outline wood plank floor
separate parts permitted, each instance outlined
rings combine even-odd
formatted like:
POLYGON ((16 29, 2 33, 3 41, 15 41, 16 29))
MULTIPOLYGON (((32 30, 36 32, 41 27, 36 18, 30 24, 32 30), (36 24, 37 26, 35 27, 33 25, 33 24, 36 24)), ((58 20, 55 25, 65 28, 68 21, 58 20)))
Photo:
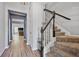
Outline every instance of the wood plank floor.
POLYGON ((7 50, 6 48, 1 57, 40 57, 40 55, 39 51, 31 51, 33 50, 29 47, 31 46, 26 45, 25 40, 24 42, 24 37, 23 36, 19 36, 19 39, 16 40, 16 39, 12 41, 12 42, 9 48, 7 50))

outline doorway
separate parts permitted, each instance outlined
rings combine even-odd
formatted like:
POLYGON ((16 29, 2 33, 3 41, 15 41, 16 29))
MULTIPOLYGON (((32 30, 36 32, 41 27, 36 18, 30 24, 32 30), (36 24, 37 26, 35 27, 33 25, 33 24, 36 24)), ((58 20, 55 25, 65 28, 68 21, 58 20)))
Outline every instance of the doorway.
POLYGON ((8 23, 8 45, 10 45, 11 42, 11 43, 14 37, 14 34, 15 36, 17 35, 19 36, 19 35, 24 36, 24 39, 27 41, 26 39, 27 39, 27 36, 26 36, 26 19, 27 19, 27 14, 26 13, 18 12, 18 11, 8 10, 8 21, 9 23, 8 23), (16 35, 15 35, 16 34, 16 35))

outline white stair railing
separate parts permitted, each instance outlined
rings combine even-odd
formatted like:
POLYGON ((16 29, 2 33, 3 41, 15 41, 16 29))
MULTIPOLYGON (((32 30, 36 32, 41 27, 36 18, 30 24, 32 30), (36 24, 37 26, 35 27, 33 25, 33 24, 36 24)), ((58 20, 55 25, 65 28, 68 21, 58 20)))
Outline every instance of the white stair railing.
MULTIPOLYGON (((50 20, 45 19, 45 21, 42 27, 41 28, 41 55, 40 53, 41 57, 45 56, 43 54, 45 53, 44 49, 46 48, 44 47, 48 47, 46 46, 50 47, 48 46, 51 41, 52 40, 50 40, 52 34, 51 34, 50 30, 52 29, 53 31, 52 30, 53 36, 52 37, 56 38, 54 37, 56 37, 55 32, 55 15, 56 15, 68 20, 72 20, 71 19, 62 15, 55 12, 56 11, 51 11, 47 9, 44 9, 44 11, 46 11, 52 14, 52 18, 51 16, 50 20), (52 23, 53 20, 53 25, 52 23), (54 26, 51 26, 52 25, 54 26), (54 28, 52 28, 52 27, 53 27, 54 28)), ((49 16, 50 16, 50 15, 49 14, 49 16)), ((46 17, 47 17, 47 16, 46 15, 46 17)))

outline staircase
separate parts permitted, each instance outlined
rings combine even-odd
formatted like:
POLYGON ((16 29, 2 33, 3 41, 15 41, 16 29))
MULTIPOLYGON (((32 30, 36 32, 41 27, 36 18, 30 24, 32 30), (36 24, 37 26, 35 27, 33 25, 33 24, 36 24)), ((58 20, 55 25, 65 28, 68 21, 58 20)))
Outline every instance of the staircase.
POLYGON ((55 45, 54 46, 50 48, 50 52, 49 52, 45 55, 48 57, 79 57, 79 36, 75 35, 65 35, 65 32, 61 32, 61 31, 62 30, 57 28, 59 27, 55 26, 55 30, 56 38, 56 42, 54 43, 55 45))

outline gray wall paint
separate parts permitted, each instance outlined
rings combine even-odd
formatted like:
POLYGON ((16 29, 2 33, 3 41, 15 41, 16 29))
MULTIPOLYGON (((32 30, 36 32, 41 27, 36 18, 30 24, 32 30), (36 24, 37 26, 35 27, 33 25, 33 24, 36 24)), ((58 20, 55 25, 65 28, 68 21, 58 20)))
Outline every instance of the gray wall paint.
POLYGON ((46 8, 53 11, 54 10, 58 13, 68 17, 71 18, 71 21, 68 21, 60 17, 56 16, 56 22, 60 24, 61 26, 72 34, 75 35, 79 35, 79 2, 58 2, 60 3, 56 2, 51 2, 52 3, 48 3, 46 6, 46 8))
POLYGON ((5 22, 4 24, 5 21, 4 16, 5 18, 4 13, 4 3, 0 3, 0 56, 2 54, 5 48, 5 22))

